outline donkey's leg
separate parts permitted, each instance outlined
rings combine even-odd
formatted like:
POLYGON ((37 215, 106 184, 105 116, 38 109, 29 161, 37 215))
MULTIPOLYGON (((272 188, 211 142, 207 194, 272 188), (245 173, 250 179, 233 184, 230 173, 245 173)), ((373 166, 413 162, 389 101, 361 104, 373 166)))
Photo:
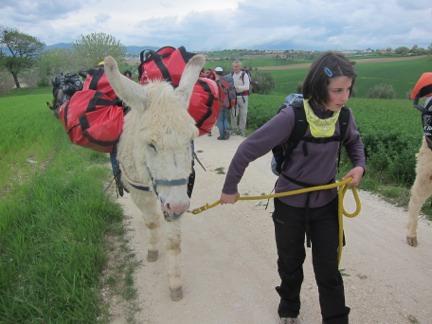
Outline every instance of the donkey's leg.
POLYGON ((160 217, 161 215, 157 200, 155 196, 152 192, 144 192, 140 191, 136 192, 135 190, 131 192, 133 200, 137 206, 142 212, 144 218, 145 224, 149 232, 147 262, 155 262, 158 258, 159 254, 158 249, 159 236, 160 224, 160 217))
POLYGON ((425 179, 420 179, 424 176, 420 173, 421 174, 417 174, 415 181, 411 189, 411 194, 409 203, 408 208, 409 219, 407 227, 408 228, 407 239, 407 243, 412 246, 417 246, 417 231, 418 219, 421 208, 426 200, 432 192, 432 179, 429 178, 425 179))
POLYGON ((182 283, 180 263, 181 261, 181 226, 180 219, 175 220, 167 222, 166 226, 167 232, 167 243, 167 251, 168 273, 169 280, 170 296, 173 301, 177 301, 183 299, 182 283))
POLYGON ((421 208, 426 200, 432 193, 432 174, 430 168, 430 163, 432 160, 432 155, 431 151, 426 144, 424 140, 417 156, 416 173, 416 178, 411 189, 411 194, 408 208, 409 220, 408 224, 407 243, 412 246, 417 246, 417 228, 418 218, 421 208))

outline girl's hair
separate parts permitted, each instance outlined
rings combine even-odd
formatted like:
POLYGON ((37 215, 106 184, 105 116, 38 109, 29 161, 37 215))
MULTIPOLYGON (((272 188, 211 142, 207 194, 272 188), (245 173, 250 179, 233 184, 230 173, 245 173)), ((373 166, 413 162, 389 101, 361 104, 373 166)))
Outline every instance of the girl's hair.
POLYGON ((343 54, 334 52, 326 52, 317 59, 312 65, 303 83, 303 95, 305 99, 311 99, 321 104, 328 102, 328 94, 327 87, 331 78, 342 76, 348 77, 352 79, 352 83, 350 91, 350 96, 351 96, 356 76, 353 65, 343 54))

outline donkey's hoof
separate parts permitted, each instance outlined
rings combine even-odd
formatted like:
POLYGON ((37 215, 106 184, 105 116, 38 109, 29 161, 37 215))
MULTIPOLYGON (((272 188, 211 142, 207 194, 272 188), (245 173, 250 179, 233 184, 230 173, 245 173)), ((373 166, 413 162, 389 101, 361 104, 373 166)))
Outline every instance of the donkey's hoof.
POLYGON ((170 297, 172 301, 178 301, 182 299, 183 298, 183 294, 182 287, 177 287, 179 288, 171 289, 170 287, 170 297))
POLYGON ((416 236, 412 237, 407 236, 407 244, 413 247, 416 247, 418 245, 417 238, 416 236))
POLYGON ((158 260, 158 250, 148 250, 147 259, 148 262, 154 262, 158 260))

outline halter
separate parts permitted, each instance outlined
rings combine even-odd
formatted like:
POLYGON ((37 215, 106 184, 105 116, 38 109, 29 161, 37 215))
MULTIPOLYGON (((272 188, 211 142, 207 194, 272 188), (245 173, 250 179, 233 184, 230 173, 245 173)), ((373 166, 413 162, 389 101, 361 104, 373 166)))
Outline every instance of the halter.
POLYGON ((144 185, 138 181, 131 179, 127 174, 121 163, 119 162, 120 169, 122 174, 126 179, 129 184, 136 189, 149 192, 152 191, 158 196, 157 186, 179 186, 184 185, 188 183, 188 178, 182 178, 169 180, 167 179, 155 179, 152 175, 148 166, 145 164, 146 169, 150 178, 152 186, 150 187, 144 185))
POLYGON ((421 113, 421 118, 423 129, 423 133, 425 137, 428 146, 432 151, 432 99, 429 99, 429 100, 424 106, 419 104, 417 99, 414 103, 414 107, 419 110, 422 114, 421 113))

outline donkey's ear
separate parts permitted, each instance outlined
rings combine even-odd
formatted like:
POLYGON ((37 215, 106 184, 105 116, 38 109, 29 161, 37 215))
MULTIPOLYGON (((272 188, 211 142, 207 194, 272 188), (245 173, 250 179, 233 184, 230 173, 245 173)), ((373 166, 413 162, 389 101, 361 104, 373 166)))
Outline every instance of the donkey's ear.
POLYGON ((104 59, 104 70, 108 78, 110 84, 114 90, 117 96, 122 100, 129 106, 133 108, 138 107, 136 108, 145 106, 145 101, 146 97, 145 92, 145 86, 140 85, 134 81, 121 74, 118 68, 117 63, 113 57, 109 56, 104 59))
MULTIPOLYGON (((197 81, 200 73, 205 63, 205 59, 204 55, 199 54, 193 56, 189 61, 186 66, 182 75, 178 88, 176 89, 176 93, 182 96, 186 102, 189 103, 190 96, 191 96, 194 85, 197 81)), ((187 103, 186 109, 188 105, 187 103)))

